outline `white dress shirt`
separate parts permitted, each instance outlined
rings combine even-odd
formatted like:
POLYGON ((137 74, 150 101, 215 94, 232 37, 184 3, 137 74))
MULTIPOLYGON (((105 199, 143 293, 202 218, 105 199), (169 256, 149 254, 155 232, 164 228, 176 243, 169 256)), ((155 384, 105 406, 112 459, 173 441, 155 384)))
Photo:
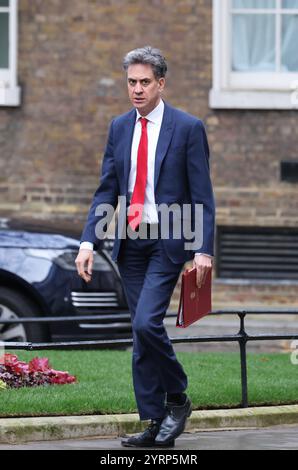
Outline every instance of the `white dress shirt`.
MULTIPOLYGON (((147 116, 143 116, 148 120, 147 126, 148 144, 147 183, 145 193, 145 199, 141 222, 146 223, 158 223, 158 216, 155 204, 154 185, 154 173, 156 149, 163 117, 164 109, 164 104, 161 99, 159 103, 147 116)), ((136 179, 137 161, 138 148, 141 136, 141 125, 140 118, 142 117, 136 109, 137 115, 132 142, 131 155, 131 164, 128 185, 128 191, 129 199, 130 201, 134 188, 136 179)))

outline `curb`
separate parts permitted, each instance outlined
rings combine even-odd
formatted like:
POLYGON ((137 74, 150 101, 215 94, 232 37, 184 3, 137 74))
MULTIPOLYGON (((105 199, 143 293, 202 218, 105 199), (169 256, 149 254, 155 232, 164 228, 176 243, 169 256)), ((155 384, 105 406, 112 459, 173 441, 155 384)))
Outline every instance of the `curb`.
MULTIPOLYGON (((0 418, 0 443, 13 444, 32 441, 37 441, 86 438, 95 436, 102 437, 115 437, 142 431, 146 423, 140 422, 138 414, 125 414, 121 415, 105 415, 83 416, 51 417, 16 418, 0 418)), ((255 428, 298 423, 298 405, 286 405, 284 406, 260 407, 241 409, 217 410, 202 410, 193 412, 187 423, 186 431, 197 431, 210 429, 255 428)))

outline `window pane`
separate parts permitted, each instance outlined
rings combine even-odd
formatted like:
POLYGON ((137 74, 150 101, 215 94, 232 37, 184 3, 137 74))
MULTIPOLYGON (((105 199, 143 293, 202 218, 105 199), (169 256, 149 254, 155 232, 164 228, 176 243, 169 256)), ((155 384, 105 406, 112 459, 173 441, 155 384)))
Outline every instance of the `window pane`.
POLYGON ((0 0, 0 7, 8 7, 9 5, 9 0, 0 0))
POLYGON ((298 0, 282 0, 282 8, 286 8, 290 9, 297 8, 298 10, 298 0))
POLYGON ((259 14, 237 14, 233 15, 232 38, 232 70, 245 72, 256 71, 275 71, 275 15, 259 14))
POLYGON ((258 9, 263 8, 261 9, 271 8, 275 8, 276 4, 276 0, 233 0, 233 5, 232 3, 233 8, 253 8, 258 9))
POLYGON ((282 71, 298 71, 298 55, 297 51, 298 35, 298 15, 283 15, 282 32, 282 71))
POLYGON ((8 40, 9 36, 8 32, 9 24, 9 14, 7 13, 0 13, 0 68, 8 68, 9 66, 8 56, 9 57, 8 51, 9 45, 8 40))

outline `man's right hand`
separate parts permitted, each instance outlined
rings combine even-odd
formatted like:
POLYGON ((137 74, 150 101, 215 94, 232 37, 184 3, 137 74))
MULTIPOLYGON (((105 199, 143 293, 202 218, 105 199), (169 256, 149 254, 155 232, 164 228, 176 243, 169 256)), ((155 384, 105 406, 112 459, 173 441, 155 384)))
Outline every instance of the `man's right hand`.
POLYGON ((75 262, 79 276, 86 282, 91 282, 93 263, 93 250, 80 248, 79 252, 75 261, 75 262))

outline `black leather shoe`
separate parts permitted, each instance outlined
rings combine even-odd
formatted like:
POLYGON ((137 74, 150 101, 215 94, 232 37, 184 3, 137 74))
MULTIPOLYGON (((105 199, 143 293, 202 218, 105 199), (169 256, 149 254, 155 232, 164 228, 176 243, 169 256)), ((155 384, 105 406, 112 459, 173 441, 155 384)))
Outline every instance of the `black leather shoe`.
POLYGON ((192 407, 190 399, 187 396, 185 403, 182 405, 178 405, 171 403, 167 403, 166 407, 167 413, 164 419, 161 424, 159 431, 155 439, 155 445, 158 447, 165 446, 172 442, 184 431, 186 423, 187 418, 191 415, 192 407))
POLYGON ((155 438, 157 435, 159 431, 160 427, 160 422, 154 421, 156 420, 151 420, 151 421, 149 425, 146 430, 142 433, 131 437, 122 439, 121 441, 121 445, 125 447, 153 447, 155 444, 155 438))

